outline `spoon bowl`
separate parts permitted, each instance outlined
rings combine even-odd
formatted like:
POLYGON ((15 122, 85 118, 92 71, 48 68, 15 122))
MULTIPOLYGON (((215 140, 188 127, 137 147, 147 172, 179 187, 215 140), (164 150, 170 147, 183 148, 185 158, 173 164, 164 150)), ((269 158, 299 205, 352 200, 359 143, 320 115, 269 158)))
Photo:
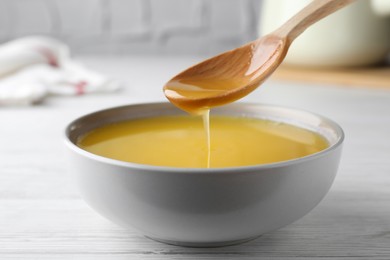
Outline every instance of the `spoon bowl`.
POLYGON ((164 88, 164 93, 171 102, 183 110, 190 112, 195 111, 202 111, 212 107, 230 103, 247 95, 259 86, 278 66, 284 58, 287 52, 287 44, 286 40, 275 35, 268 35, 258 40, 254 41, 234 50, 226 52, 206 60, 184 71, 169 81, 164 88))

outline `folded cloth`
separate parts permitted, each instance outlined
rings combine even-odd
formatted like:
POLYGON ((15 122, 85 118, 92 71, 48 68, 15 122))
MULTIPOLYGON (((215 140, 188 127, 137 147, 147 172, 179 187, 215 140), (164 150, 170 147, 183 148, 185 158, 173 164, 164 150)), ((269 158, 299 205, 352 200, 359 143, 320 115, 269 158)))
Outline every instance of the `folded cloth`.
POLYGON ((80 95, 93 92, 108 92, 118 90, 121 85, 119 81, 108 78, 96 72, 90 70, 86 68, 81 64, 74 61, 70 58, 68 46, 52 38, 34 36, 19 39, 0 45, 0 106, 9 105, 28 105, 40 102, 46 97, 50 95, 80 95))

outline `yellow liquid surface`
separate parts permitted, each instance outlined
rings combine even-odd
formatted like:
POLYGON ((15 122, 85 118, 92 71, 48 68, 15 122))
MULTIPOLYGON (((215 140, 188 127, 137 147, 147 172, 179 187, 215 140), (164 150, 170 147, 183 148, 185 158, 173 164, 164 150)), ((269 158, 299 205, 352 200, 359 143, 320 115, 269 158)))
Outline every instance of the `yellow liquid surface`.
MULTIPOLYGON (((208 168, 208 158, 207 137, 201 117, 179 116, 166 116, 160 117, 133 120, 101 127, 87 134, 79 140, 78 146, 92 153, 114 159, 135 163, 159 166, 203 168, 208 168)), ((318 134, 298 127, 282 123, 251 118, 237 117, 210 116, 210 168, 245 166, 270 163, 294 159, 315 153, 328 147, 327 141, 318 134)))

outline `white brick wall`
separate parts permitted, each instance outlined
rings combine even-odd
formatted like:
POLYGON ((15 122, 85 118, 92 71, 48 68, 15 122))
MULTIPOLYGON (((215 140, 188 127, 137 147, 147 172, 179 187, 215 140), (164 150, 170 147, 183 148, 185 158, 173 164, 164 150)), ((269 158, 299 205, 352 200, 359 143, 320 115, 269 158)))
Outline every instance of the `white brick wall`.
POLYGON ((195 54, 208 54, 229 49, 256 37, 257 18, 261 0, 0 0, 0 42, 26 35, 35 34, 51 35, 68 43, 74 51, 81 53, 113 53, 120 54, 124 53, 195 54))

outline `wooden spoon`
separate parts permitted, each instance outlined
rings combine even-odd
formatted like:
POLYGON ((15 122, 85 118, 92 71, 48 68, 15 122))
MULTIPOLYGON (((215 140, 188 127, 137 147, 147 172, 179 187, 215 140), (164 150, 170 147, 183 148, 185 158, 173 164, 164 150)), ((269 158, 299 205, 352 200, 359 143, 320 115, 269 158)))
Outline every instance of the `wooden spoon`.
POLYGON ((272 33, 238 48, 213 57, 187 69, 170 80, 164 87, 164 93, 171 103, 188 112, 195 114, 200 114, 212 107, 221 105, 232 102, 245 96, 255 89, 268 77, 273 73, 283 60, 291 43, 298 36, 311 25, 355 0, 314 0, 308 5, 284 24, 278 29, 272 33))

